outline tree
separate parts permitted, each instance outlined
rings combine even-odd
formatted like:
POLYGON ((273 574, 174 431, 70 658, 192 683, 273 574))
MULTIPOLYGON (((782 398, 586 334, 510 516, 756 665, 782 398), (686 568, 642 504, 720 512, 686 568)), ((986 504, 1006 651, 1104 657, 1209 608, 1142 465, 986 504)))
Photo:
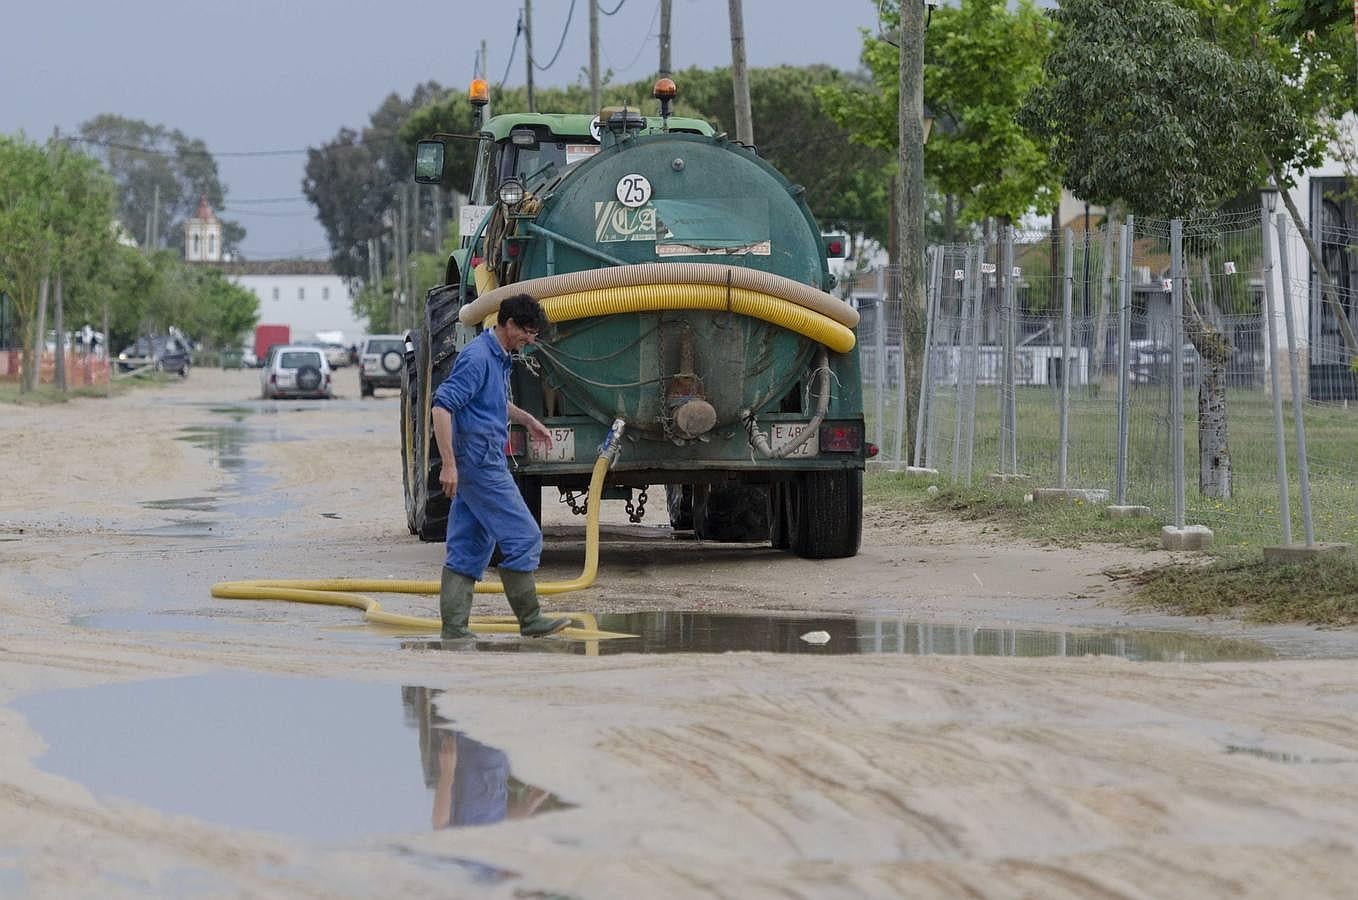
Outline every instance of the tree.
MULTIPOLYGON (((1030 94, 1022 119, 1053 146, 1053 157, 1065 167, 1067 184, 1080 196, 1105 206, 1120 202, 1139 215, 1167 218, 1207 217, 1230 197, 1256 189, 1266 175, 1269 159, 1290 159, 1302 151, 1308 132, 1290 105, 1280 74, 1257 56, 1236 58, 1208 38, 1195 14, 1164 0, 1068 0, 1052 14, 1059 27, 1057 43, 1046 63, 1046 79, 1030 94)), ((1214 322, 1213 309, 1199 310, 1190 291, 1186 292, 1185 327, 1206 368, 1199 393, 1200 489, 1206 496, 1229 497, 1232 491, 1226 408, 1226 368, 1233 350, 1214 322)), ((1210 251, 1210 228, 1189 245, 1189 254, 1200 258, 1210 251)))
POLYGON ((43 284, 49 270, 52 251, 50 227, 44 207, 49 163, 45 150, 21 137, 0 136, 0 290, 9 295, 16 316, 21 345, 23 374, 20 391, 29 391, 35 388, 38 359, 33 355, 36 315, 43 284))
MULTIPOLYGON (((103 163, 113 177, 118 189, 118 218, 130 234, 141 236, 143 246, 151 238, 147 229, 153 213, 157 222, 155 246, 183 247, 180 237, 185 220, 194 214, 201 196, 216 209, 224 208, 226 191, 219 178, 216 162, 203 141, 160 125, 104 113, 80 125, 80 141, 103 163)), ((235 253, 247 232, 238 222, 223 219, 223 251, 235 253)))
POLYGON ((362 133, 344 126, 333 139, 317 148, 309 148, 302 191, 317 209, 317 217, 325 229, 331 248, 331 260, 337 274, 352 278, 368 276, 368 240, 380 237, 387 229, 387 214, 399 205, 398 193, 413 176, 413 144, 404 139, 402 129, 414 111, 444 98, 445 90, 434 81, 416 86, 407 100, 396 93, 389 94, 372 114, 362 133))
MULTIPOLYGON (((925 154, 926 172, 938 191, 961 200, 960 216, 963 223, 979 223, 992 216, 1012 221, 1035 207, 1049 208, 1060 195, 1059 168, 1050 161, 1044 141, 1019 126, 1015 118, 1028 92, 1042 79, 1044 58, 1051 42, 1051 24, 1030 0, 1020 0, 1011 12, 1004 0, 962 0, 960 6, 935 9, 926 39, 925 101, 937 120, 925 154)), ((828 86, 818 90, 831 117, 848 129, 854 141, 894 153, 898 143, 899 50, 891 41, 865 32, 862 60, 871 74, 872 86, 828 86)), ((899 4, 892 2, 883 5, 882 33, 893 33, 899 24, 899 4)))

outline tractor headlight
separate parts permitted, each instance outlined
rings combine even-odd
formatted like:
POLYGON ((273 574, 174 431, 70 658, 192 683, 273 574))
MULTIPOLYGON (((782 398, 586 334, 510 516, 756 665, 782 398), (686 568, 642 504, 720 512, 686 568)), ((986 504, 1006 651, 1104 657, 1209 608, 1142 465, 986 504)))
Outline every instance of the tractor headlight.
POLYGON ((525 195, 524 187, 517 179, 511 178, 502 183, 499 188, 498 195, 501 202, 508 206, 515 206, 523 200, 525 195))

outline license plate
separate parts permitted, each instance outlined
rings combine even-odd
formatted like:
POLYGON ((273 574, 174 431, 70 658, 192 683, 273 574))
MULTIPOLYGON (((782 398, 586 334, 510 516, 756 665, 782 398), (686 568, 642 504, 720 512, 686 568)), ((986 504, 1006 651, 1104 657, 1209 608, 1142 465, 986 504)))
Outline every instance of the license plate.
POLYGON ((557 427, 548 429, 552 436, 552 443, 549 449, 543 443, 529 440, 528 447, 530 460, 537 462, 575 462, 575 433, 573 428, 561 428, 557 427))
MULTIPOLYGON (((796 441, 810 423, 775 423, 772 427, 770 446, 776 451, 780 450, 796 441)), ((809 439, 799 448, 789 454, 785 458, 804 458, 815 457, 818 452, 818 442, 814 437, 809 439)))

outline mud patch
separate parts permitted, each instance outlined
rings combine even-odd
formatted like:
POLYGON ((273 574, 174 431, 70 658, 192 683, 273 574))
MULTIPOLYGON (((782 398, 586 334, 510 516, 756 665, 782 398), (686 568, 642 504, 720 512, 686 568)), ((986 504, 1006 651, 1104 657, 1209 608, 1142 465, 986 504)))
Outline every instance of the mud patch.
POLYGON ((485 825, 571 807, 554 794, 515 778, 503 751, 481 743, 435 712, 436 700, 446 712, 457 705, 455 696, 438 699, 440 690, 328 680, 225 674, 137 682, 47 693, 21 699, 14 705, 43 737, 48 749, 36 762, 42 769, 83 783, 105 802, 117 798, 231 827, 341 842, 364 836, 485 825))

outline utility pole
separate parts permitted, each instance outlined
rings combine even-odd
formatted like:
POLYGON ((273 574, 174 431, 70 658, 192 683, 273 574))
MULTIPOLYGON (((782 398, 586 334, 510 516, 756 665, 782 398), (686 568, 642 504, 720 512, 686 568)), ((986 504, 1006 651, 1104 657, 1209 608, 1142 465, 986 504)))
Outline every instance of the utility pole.
POLYGON ((600 87, 599 54, 599 15, 598 0, 589 0, 589 23, 591 111, 597 115, 601 107, 600 87))
POLYGON ((533 71, 534 67, 532 33, 532 0, 524 0, 524 32, 526 51, 526 81, 527 103, 529 113, 536 112, 534 96, 533 71))
MULTIPOLYGON (((659 76, 669 76, 672 72, 671 49, 671 6, 672 0, 660 0, 660 22, 659 45, 660 58, 659 63, 659 76)), ((1354 2, 1358 5, 1358 0, 1354 2)))
POLYGON ((925 285, 923 268, 924 238, 923 93, 923 59, 926 9, 923 0, 905 0, 900 6, 901 27, 899 73, 899 169, 901 174, 897 196, 899 224, 900 258, 892 261, 899 265, 901 274, 902 330, 902 350, 906 363, 907 383, 917 391, 921 371, 920 342, 918 337, 923 331, 925 285))
MULTIPOLYGON (((487 59, 487 43, 485 39, 480 40, 480 76, 483 80, 487 80, 488 88, 487 98, 489 96, 489 86, 487 73, 489 70, 487 59)), ((491 107, 488 101, 482 112, 483 117, 483 121, 491 116, 491 107)))
POLYGON ((754 141, 743 23, 742 0, 728 0, 730 24, 730 37, 732 48, 732 72, 737 142, 752 146, 754 141))
POLYGON ((152 210, 150 212, 150 228, 149 226, 150 237, 148 242, 149 252, 153 252, 154 248, 158 245, 159 229, 159 206, 160 190, 157 183, 154 187, 152 210))

